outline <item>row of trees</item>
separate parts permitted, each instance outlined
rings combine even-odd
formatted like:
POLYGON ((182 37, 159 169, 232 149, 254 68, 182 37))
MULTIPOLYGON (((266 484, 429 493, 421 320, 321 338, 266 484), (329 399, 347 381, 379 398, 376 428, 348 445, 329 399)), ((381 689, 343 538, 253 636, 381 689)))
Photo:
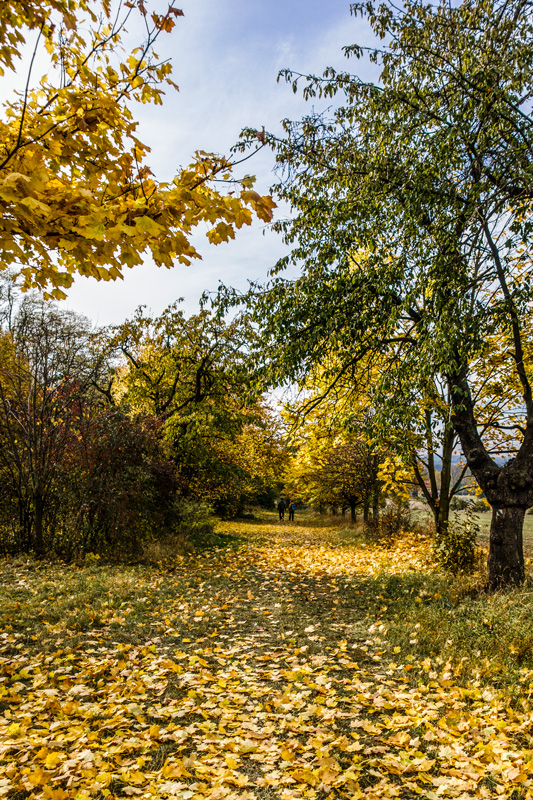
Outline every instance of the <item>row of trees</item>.
MULTIPOLYGON (((346 47, 346 55, 359 58, 366 54, 382 68, 379 82, 368 83, 349 73, 327 69, 322 77, 285 73, 296 92, 302 83, 305 97, 336 98, 334 110, 285 124, 285 138, 268 137, 281 173, 276 192, 294 210, 291 218, 274 223, 293 249, 279 264, 270 285, 252 287, 245 301, 262 334, 257 354, 270 383, 296 382, 314 394, 316 369, 321 370, 319 397, 326 398, 345 388, 355 407, 367 398, 373 415, 373 438, 390 442, 421 477, 420 484, 440 526, 447 524, 449 503, 458 484, 451 485, 451 460, 456 443, 493 510, 487 575, 490 589, 524 581, 522 528, 525 511, 533 504, 533 421, 531 312, 533 297, 530 244, 533 217, 532 8, 526 0, 466 0, 456 5, 408 0, 400 7, 370 1, 351 5, 353 13, 366 19, 381 44, 372 48, 346 47), (440 489, 432 478, 439 439, 442 461, 440 489), (279 274, 290 261, 301 269, 300 277, 290 281, 279 274), (431 478, 427 487, 421 466, 431 478)), ((223 301, 242 302, 227 291, 223 301)))
MULTIPOLYGON (((528 0, 464 0, 455 6, 408 0, 401 7, 369 1, 352 5, 352 12, 367 19, 381 45, 373 48, 346 47, 348 57, 368 56, 382 68, 379 82, 368 83, 351 74, 327 69, 322 77, 285 73, 295 90, 303 83, 305 96, 335 98, 334 110, 286 123, 283 139, 251 130, 242 147, 272 145, 281 172, 276 194, 294 209, 291 218, 274 223, 294 249, 280 262, 270 285, 253 287, 247 297, 248 315, 227 327, 205 312, 185 321, 174 307, 156 321, 141 315, 97 344, 95 362, 84 358, 93 347, 65 334, 73 349, 55 348, 56 360, 42 361, 41 344, 54 334, 53 314, 69 329, 65 316, 28 301, 7 316, 2 335, 2 410, 10 487, 28 474, 26 495, 17 488, 19 526, 40 550, 51 529, 51 507, 62 508, 56 483, 70 431, 82 442, 82 420, 113 413, 103 425, 126 425, 149 417, 142 433, 161 445, 181 494, 200 492, 196 471, 201 464, 218 488, 239 464, 240 476, 272 444, 246 432, 273 428, 259 405, 243 413, 246 349, 251 348, 268 384, 299 383, 314 407, 333 396, 347 409, 335 448, 351 446, 350 436, 359 417, 372 457, 384 447, 411 468, 434 513, 437 530, 446 530, 450 501, 461 483, 451 478, 452 455, 457 444, 492 508, 488 586, 494 588, 523 581, 522 525, 526 509, 533 504, 533 403, 530 324, 533 298, 529 244, 532 228, 533 122, 531 118, 533 17, 528 0), (290 260, 302 269, 292 282, 279 274, 290 260), (440 451, 440 483, 436 479, 436 453, 440 451)), ((159 62, 152 47, 182 13, 174 7, 150 15, 143 0, 118 5, 77 0, 8 2, 0 20, 0 73, 8 76, 30 52, 25 90, 8 101, 0 129, 0 255, 3 265, 17 264, 26 286, 35 285, 60 298, 76 272, 113 280, 150 250, 157 264, 187 263, 198 255, 189 238, 193 227, 207 221, 210 242, 226 241, 253 216, 270 221, 274 202, 253 192, 251 177, 233 178, 234 163, 203 153, 170 184, 158 183, 146 164, 147 147, 137 139, 130 102, 162 102, 162 86, 172 84, 169 64, 159 62), (146 39, 124 59, 116 59, 127 21, 135 13, 145 22, 146 39), (46 77, 34 82, 31 69, 42 45, 51 64, 46 77), (225 195, 213 179, 232 184, 225 195)), ((235 492, 215 490, 207 480, 200 490, 213 502, 230 505, 235 492)))
POLYGON ((0 307, 0 546, 5 551, 35 552, 39 556, 54 552, 68 558, 83 552, 137 553, 146 540, 188 533, 186 518, 201 503, 223 515, 234 515, 250 502, 271 502, 278 488, 277 482, 284 447, 279 427, 268 407, 248 391, 246 335, 241 323, 225 324, 205 311, 188 318, 174 305, 155 320, 140 309, 133 319, 113 328, 93 331, 85 319, 31 296, 21 297, 10 280, 4 281, 0 307))

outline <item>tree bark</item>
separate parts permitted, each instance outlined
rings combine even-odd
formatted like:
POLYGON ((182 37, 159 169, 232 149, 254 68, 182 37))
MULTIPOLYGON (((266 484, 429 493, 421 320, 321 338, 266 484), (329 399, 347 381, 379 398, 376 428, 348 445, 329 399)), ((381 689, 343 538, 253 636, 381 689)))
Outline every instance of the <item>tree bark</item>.
POLYGON ((459 436, 468 465, 493 509, 489 548, 487 589, 492 590, 521 585, 525 576, 522 537, 522 533, 525 510, 533 505, 533 423, 528 422, 521 447, 516 457, 510 460, 504 466, 499 466, 488 453, 478 432, 466 369, 450 378, 453 407, 453 424, 459 436))
POLYGON ((369 496, 367 495, 364 500, 363 507, 363 518, 364 524, 368 524, 369 520, 370 500, 369 496))
POLYGON ((510 586, 516 586, 521 585, 525 577, 522 535, 523 524, 526 509, 519 506, 511 506, 501 507, 493 506, 490 536, 489 554, 487 563, 488 569, 487 589, 495 590, 510 586))
POLYGON ((351 523, 356 523, 356 502, 354 501, 350 501, 351 519, 351 523))
POLYGON ((44 555, 43 521, 44 501, 42 495, 38 492, 34 494, 34 521, 35 543, 35 553, 37 558, 42 558, 44 555))
POLYGON ((374 523, 380 522, 379 521, 380 512, 379 507, 379 492, 375 491, 373 498, 372 513, 372 518, 374 523))
POLYGON ((379 463, 378 455, 373 455, 372 472, 372 514, 373 522, 377 524, 379 520, 379 509, 380 491, 381 487, 378 479, 379 463))
POLYGON ((440 495, 439 499, 437 533, 440 534, 445 532, 448 526, 449 521, 450 499, 451 475, 453 448, 455 437, 455 431, 451 425, 446 425, 444 433, 442 449, 441 480, 440 495))

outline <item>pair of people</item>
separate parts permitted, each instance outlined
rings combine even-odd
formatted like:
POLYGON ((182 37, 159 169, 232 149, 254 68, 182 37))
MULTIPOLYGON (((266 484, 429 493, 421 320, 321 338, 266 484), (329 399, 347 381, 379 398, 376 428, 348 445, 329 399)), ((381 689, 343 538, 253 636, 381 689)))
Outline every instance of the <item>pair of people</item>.
MULTIPOLYGON (((288 507, 282 497, 278 503, 278 507, 279 517, 280 521, 284 520, 285 511, 288 507)), ((289 521, 294 521, 295 503, 291 502, 288 506, 289 514, 289 521)))

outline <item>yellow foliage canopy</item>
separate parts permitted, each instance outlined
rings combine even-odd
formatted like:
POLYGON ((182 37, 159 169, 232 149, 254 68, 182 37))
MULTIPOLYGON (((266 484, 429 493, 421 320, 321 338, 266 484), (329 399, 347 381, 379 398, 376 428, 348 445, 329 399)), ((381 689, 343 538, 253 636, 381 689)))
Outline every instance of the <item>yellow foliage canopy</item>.
POLYGON ((200 256, 188 236, 199 223, 208 223, 207 238, 215 244, 234 237, 235 229, 251 223, 253 213, 264 222, 272 219, 273 200, 250 190, 251 178, 231 182, 235 192, 223 195, 211 181, 221 173, 229 181, 233 165, 223 157, 202 152, 169 183, 157 182, 144 160, 150 149, 136 137, 137 124, 127 103, 134 102, 161 104, 165 84, 177 88, 171 78, 171 64, 160 60, 152 48, 161 32, 170 32, 182 12, 171 6, 164 15, 149 14, 143 0, 127 3, 125 16, 113 18, 108 0, 96 4, 81 0, 4 2, 0 22, 0 77, 16 67, 19 59, 32 47, 25 92, 15 93, 4 106, 0 121, 0 258, 1 267, 14 266, 24 277, 24 285, 46 289, 46 295, 61 298, 77 273, 105 280, 121 278, 123 269, 141 263, 144 252, 150 252, 156 264, 171 267, 176 260, 187 265, 200 256), (127 55, 121 45, 127 19, 136 12, 146 20, 147 40, 127 55), (49 73, 36 81, 32 71, 36 54, 44 47, 50 63, 49 73), (104 24, 97 24, 96 5, 104 24))

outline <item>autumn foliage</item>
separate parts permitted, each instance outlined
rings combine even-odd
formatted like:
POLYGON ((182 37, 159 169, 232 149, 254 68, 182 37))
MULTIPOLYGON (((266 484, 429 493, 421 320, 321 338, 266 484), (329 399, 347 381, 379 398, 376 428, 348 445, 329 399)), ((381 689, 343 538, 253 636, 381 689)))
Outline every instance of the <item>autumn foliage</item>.
POLYGON ((271 502, 278 483, 285 450, 280 424, 266 404, 247 389, 246 326, 219 320, 206 311, 188 318, 174 305, 156 320, 140 310, 133 319, 111 329, 94 329, 86 320, 53 304, 18 292, 11 275, 0 286, 0 550, 6 554, 28 553, 59 556, 70 561, 94 553, 122 559, 143 557, 149 544, 157 541, 184 545, 209 532, 209 511, 232 517, 253 502, 271 502))
POLYGON ((475 610, 463 584, 438 581, 432 571, 428 541, 419 539, 390 548, 366 544, 346 530, 307 518, 296 526, 279 526, 273 514, 248 523, 222 523, 218 533, 229 541, 237 535, 241 545, 174 560, 168 569, 45 566, 3 563, 0 575, 11 588, 2 597, 3 632, 0 639, 1 696, 2 700, 0 786, 6 797, 22 792, 27 799, 67 800, 99 794, 114 800, 122 797, 251 800, 280 796, 284 800, 319 798, 366 800, 421 797, 425 800, 532 798, 532 754, 530 747, 532 665, 530 655, 520 655, 521 629, 531 608, 527 593, 516 593, 525 613, 510 619, 505 635, 501 634, 505 597, 484 599, 475 610), (479 653, 472 652, 469 626, 475 626, 479 653), (499 661, 499 673, 491 675, 491 659, 499 661))
POLYGON ((251 223, 253 214, 265 221, 270 221, 274 202, 252 190, 253 178, 234 179, 232 164, 224 157, 201 152, 169 182, 157 181, 145 160, 150 148, 139 140, 131 107, 135 102, 161 104, 165 88, 177 88, 171 78, 171 63, 159 59, 153 48, 161 34, 170 33, 182 11, 170 5, 163 14, 151 13, 142 0, 120 4, 118 13, 107 0, 95 3, 84 0, 48 0, 44 2, 4 2, 0 23, 0 74, 8 86, 14 71, 26 71, 25 89, 8 99, 0 124, 0 260, 4 266, 14 266, 23 275, 26 286, 37 286, 53 297, 64 297, 76 273, 106 280, 121 278, 124 269, 142 263, 143 254, 150 254, 157 265, 187 264, 200 257, 189 236, 198 225, 207 224, 207 238, 217 244, 235 236, 235 229, 251 223), (129 53, 123 51, 127 27, 139 15, 145 29, 145 38, 129 53), (213 178, 231 180, 232 191, 225 194, 212 183, 213 178), (49 68, 41 79, 35 73, 42 58, 49 68))

